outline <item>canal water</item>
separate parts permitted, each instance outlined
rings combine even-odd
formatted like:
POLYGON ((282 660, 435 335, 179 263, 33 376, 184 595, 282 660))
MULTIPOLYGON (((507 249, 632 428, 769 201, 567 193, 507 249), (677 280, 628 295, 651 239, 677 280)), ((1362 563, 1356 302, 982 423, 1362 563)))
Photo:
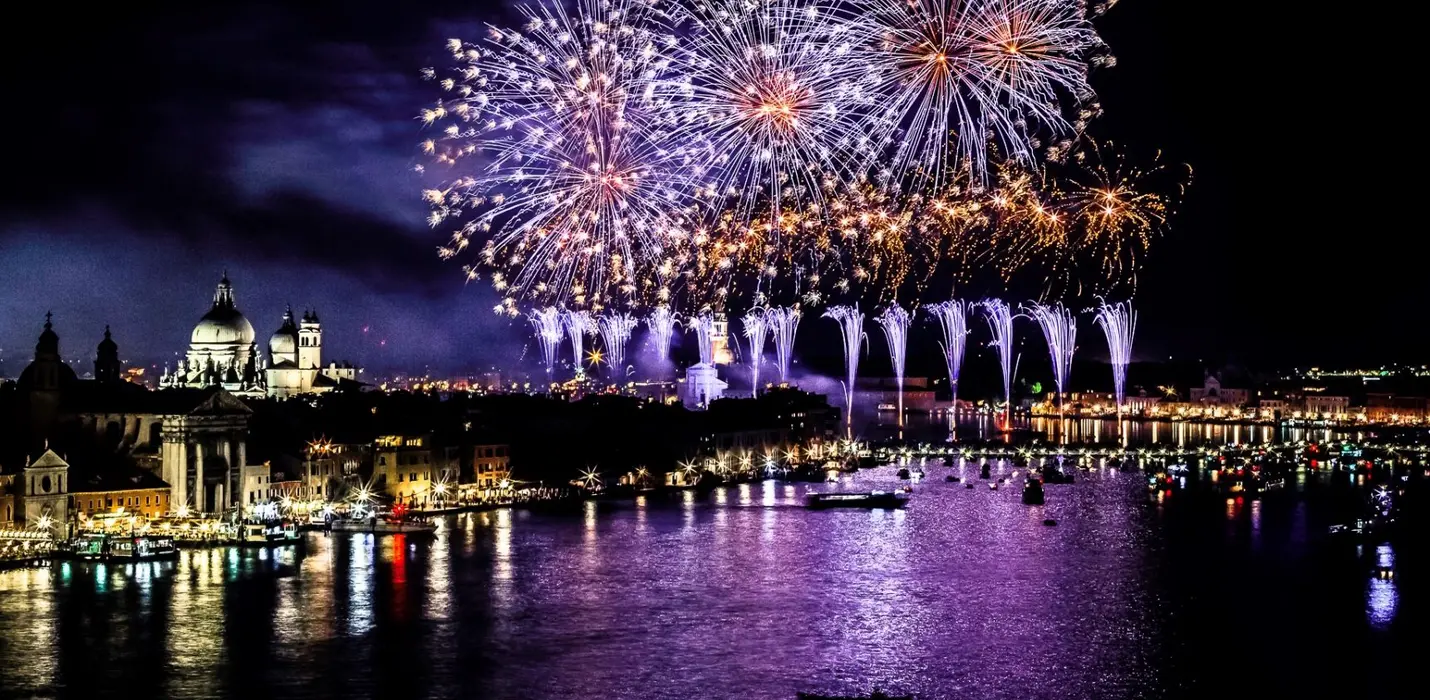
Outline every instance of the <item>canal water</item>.
MULTIPOLYGON (((564 515, 505 510, 448 517, 434 540, 311 533, 302 549, 224 549, 184 552, 176 562, 115 566, 71 563, 0 574, 0 694, 8 697, 433 698, 794 698, 797 691, 854 694, 880 689, 925 698, 1012 698, 1394 697, 1410 658, 1408 639, 1423 638, 1424 569, 1417 551, 1324 542, 1325 526, 1338 515, 1314 483, 1255 502, 1185 492, 1149 499, 1143 475, 1104 470, 1081 476, 1077 484, 1049 486, 1046 506, 1024 506, 1014 486, 993 491, 977 479, 976 465, 930 466, 904 512, 808 511, 799 505, 808 486, 769 482, 601 505, 564 515), (943 481, 950 474, 974 479, 976 489, 943 481), (1384 563, 1396 570, 1393 578, 1372 574, 1384 563)), ((900 484, 889 467, 859 473, 845 489, 893 488, 900 484)))

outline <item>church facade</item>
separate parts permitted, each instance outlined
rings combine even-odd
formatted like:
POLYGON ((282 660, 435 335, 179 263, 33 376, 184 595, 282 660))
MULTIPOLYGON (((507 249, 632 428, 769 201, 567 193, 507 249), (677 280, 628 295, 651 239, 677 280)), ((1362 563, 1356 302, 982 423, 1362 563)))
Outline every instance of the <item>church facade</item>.
POLYGON ((266 354, 258 347, 253 326, 237 308, 232 284, 225 273, 216 288, 211 307, 194 328, 186 355, 171 372, 167 369, 160 379, 161 388, 201 388, 217 386, 236 396, 285 398, 303 394, 330 391, 345 381, 356 382, 359 370, 348 363, 322 365, 322 327, 316 312, 306 311, 300 321, 295 320, 291 308, 287 310, 277 331, 270 337, 266 354))

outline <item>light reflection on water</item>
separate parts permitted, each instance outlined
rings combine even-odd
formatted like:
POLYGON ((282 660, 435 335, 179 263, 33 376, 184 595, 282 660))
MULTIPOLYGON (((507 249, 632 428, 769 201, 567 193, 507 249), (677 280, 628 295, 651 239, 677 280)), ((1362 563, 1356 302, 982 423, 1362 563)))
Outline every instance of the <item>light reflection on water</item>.
MULTIPOLYGON (((433 542, 366 535, 307 535, 305 549, 185 551, 175 562, 118 567, 66 562, 51 569, 0 573, 0 687, 8 694, 47 694, 57 687, 88 697, 124 696, 133 677, 154 696, 592 698, 792 698, 797 690, 865 694, 875 687, 931 698, 1156 698, 1179 694, 1165 664, 1183 648, 1171 635, 1175 591, 1160 576, 1167 548, 1158 526, 1168 507, 1147 507, 1143 476, 1104 469, 1081 475, 1075 487, 1050 486, 1047 506, 1023 506, 1015 484, 996 491, 943 482, 945 474, 976 478, 979 461, 948 468, 932 463, 906 511, 810 511, 801 508, 803 494, 830 486, 766 482, 598 507, 594 501, 569 517, 507 510, 452 516, 433 542)), ((1198 547, 1242 541, 1269 553, 1307 518, 1299 508, 1276 510, 1235 500, 1214 502, 1206 514, 1227 524, 1197 531, 1198 547)), ((1399 596, 1393 580, 1372 580, 1364 595, 1368 622, 1381 629, 1394 617, 1399 596)), ((891 488, 901 484, 888 468, 848 476, 841 489, 891 488)), ((1005 460, 992 460, 995 475, 1012 469, 1005 460)))

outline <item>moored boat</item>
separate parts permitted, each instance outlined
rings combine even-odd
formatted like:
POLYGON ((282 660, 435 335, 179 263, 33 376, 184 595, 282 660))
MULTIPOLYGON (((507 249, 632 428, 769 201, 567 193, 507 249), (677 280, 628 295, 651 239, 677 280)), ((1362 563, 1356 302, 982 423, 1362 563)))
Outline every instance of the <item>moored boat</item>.
POLYGON ((117 535, 105 533, 85 533, 67 543, 63 553, 78 559, 104 561, 145 561, 176 556, 177 552, 173 538, 167 535, 117 535))
POLYGON ((260 522, 249 522, 241 525, 238 532, 237 544, 248 546, 263 546, 291 544, 300 541, 300 534, 296 523, 290 520, 260 522))

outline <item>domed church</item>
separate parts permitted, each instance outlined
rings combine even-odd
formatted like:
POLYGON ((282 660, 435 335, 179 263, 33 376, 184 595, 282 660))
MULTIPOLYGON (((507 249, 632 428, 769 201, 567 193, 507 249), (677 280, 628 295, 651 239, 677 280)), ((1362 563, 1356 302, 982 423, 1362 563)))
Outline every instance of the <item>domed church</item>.
POLYGON ((236 307, 232 285, 225 273, 216 288, 211 308, 201 319, 192 332, 190 346, 185 358, 179 362, 173 372, 165 372, 160 381, 162 387, 196 387, 221 386, 231 394, 245 396, 262 396, 266 394, 266 379, 263 361, 257 350, 253 326, 236 307))
POLYGON ((286 311, 279 329, 269 338, 267 359, 256 345, 253 327, 235 305, 232 286, 226 274, 218 284, 210 310, 203 316, 191 335, 191 343, 185 358, 173 372, 166 372, 160 381, 161 387, 196 387, 221 386, 231 394, 246 396, 271 396, 279 398, 332 390, 345 381, 356 382, 359 370, 347 363, 332 363, 327 367, 322 366, 322 329, 317 313, 309 310, 296 322, 291 307, 286 311))

